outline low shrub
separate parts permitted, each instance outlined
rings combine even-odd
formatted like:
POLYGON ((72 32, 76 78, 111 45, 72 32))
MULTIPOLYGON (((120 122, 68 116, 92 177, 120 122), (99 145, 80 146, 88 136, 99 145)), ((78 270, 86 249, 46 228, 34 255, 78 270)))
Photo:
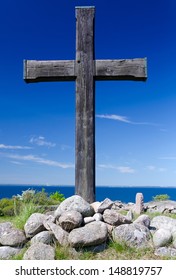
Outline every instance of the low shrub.
POLYGON ((0 208, 0 215, 1 217, 4 216, 3 210, 4 209, 0 208))
POLYGON ((165 194, 161 194, 159 195, 153 196, 153 200, 156 201, 162 201, 169 200, 170 199, 169 195, 165 194))
POLYGON ((2 209, 8 206, 14 205, 13 204, 13 200, 11 199, 6 198, 2 198, 1 200, 0 198, 0 208, 2 209))
POLYGON ((0 216, 13 216, 15 215, 15 211, 17 207, 17 203, 15 208, 15 202, 13 198, 12 199, 4 198, 0 200, 0 216))
POLYGON ((24 203, 28 203, 32 202, 37 205, 46 205, 44 206, 55 204, 61 202, 65 199, 64 195, 62 194, 58 191, 55 192, 50 195, 49 196, 47 192, 45 192, 45 190, 43 187, 42 191, 37 191, 28 189, 28 190, 22 192, 22 195, 18 195, 17 197, 19 201, 20 200, 24 203))
POLYGON ((32 200, 33 203, 37 205, 48 205, 49 203, 49 199, 48 195, 45 191, 45 189, 42 189, 42 191, 36 192, 32 200))
POLYGON ((2 209, 3 216, 14 216, 15 212, 14 214, 14 205, 10 205, 5 207, 2 209))
POLYGON ((63 194, 62 195, 59 191, 55 191, 57 192, 51 194, 50 197, 51 199, 57 202, 61 202, 65 200, 65 198, 63 194))
POLYGON ((11 199, 7 198, 0 199, 0 217, 7 216, 12 217, 10 216, 15 216, 17 220, 20 219, 20 215, 22 217, 23 223, 32 213, 37 212, 44 212, 44 208, 50 205, 57 204, 61 203, 65 198, 63 194, 62 194, 58 191, 55 192, 50 195, 43 189, 42 190, 37 192, 34 190, 29 189, 27 190, 22 192, 22 194, 20 195, 13 196, 11 199))
POLYGON ((31 189, 29 189, 25 191, 22 191, 22 195, 18 195, 17 198, 18 198, 24 202, 24 203, 28 203, 32 201, 34 199, 35 195, 35 190, 31 189))

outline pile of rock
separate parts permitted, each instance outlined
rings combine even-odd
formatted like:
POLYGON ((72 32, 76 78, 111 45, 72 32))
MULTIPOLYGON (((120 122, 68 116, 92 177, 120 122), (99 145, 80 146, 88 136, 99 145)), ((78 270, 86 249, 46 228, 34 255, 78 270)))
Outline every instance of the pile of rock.
POLYGON ((147 211, 149 212, 156 213, 154 212, 165 214, 169 213, 174 214, 176 214, 176 201, 166 200, 168 201, 152 201, 147 203, 146 202, 144 206, 147 211))
MULTIPOLYGON (((55 259, 55 246, 57 242, 62 246, 67 246, 79 250, 84 248, 98 252, 105 249, 108 241, 111 240, 119 242, 125 242, 127 245, 138 248, 154 248, 156 255, 172 256, 176 256, 176 219, 162 216, 158 216, 150 220, 149 216, 142 214, 133 222, 133 212, 137 209, 143 212, 144 208, 136 207, 138 206, 131 203, 125 205, 120 202, 114 202, 107 198, 102 202, 95 202, 91 204, 87 203, 84 199, 77 195, 74 195, 63 201, 54 212, 45 214, 37 213, 32 214, 25 224, 23 231, 15 228, 8 222, 0 224, 0 259, 7 259, 19 253, 28 241, 30 246, 25 253, 23 258, 26 260, 35 260, 33 259, 50 260, 55 259), (123 215, 118 212, 122 209, 129 209, 127 215, 123 215), (169 247, 166 246, 170 243, 169 247)), ((138 203, 143 201, 138 198, 138 203)))

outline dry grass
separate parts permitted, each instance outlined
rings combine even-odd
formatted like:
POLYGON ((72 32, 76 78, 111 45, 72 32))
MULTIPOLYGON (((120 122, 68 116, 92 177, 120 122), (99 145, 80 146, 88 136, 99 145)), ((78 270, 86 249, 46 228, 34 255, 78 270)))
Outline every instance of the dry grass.
POLYGON ((154 254, 154 249, 141 249, 131 248, 125 245, 126 244, 121 244, 113 242, 111 242, 105 250, 101 252, 97 253, 92 252, 90 251, 82 250, 78 252, 75 251, 75 249, 64 248, 60 246, 56 248, 56 259, 69 260, 121 260, 162 260, 167 259, 167 258, 156 256, 154 254))

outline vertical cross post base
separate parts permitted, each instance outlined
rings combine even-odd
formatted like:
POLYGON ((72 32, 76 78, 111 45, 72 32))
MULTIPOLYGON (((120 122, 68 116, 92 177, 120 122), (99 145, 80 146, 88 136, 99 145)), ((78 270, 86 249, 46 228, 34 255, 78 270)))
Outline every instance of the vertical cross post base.
POLYGON ((94 74, 94 7, 90 8, 76 8, 76 71, 77 75, 76 82, 76 157, 75 180, 75 192, 82 197, 88 202, 91 203, 95 201, 95 102, 94 97, 95 97, 94 74))

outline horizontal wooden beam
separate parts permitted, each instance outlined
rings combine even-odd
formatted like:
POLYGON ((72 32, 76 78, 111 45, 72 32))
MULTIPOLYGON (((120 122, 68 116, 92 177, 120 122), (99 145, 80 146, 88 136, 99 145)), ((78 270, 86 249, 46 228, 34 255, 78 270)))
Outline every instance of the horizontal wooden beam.
POLYGON ((24 60, 24 79, 27 83, 49 81, 73 81, 76 79, 75 74, 75 64, 74 60, 52 60, 46 61, 28 60, 24 60))
POLYGON ((147 59, 145 58, 138 58, 136 59, 129 59, 109 60, 96 60, 95 63, 95 74, 96 80, 128 80, 141 81, 145 81, 147 78, 147 59))
MULTIPOLYGON (((94 74, 95 80, 127 80, 142 81, 146 81, 147 77, 147 62, 146 58, 140 58, 136 59, 130 59, 108 60, 94 60, 94 74)), ((72 81, 76 80, 77 66, 77 62, 74 60, 39 61, 35 60, 24 60, 24 79, 27 83, 49 81, 72 81)))

